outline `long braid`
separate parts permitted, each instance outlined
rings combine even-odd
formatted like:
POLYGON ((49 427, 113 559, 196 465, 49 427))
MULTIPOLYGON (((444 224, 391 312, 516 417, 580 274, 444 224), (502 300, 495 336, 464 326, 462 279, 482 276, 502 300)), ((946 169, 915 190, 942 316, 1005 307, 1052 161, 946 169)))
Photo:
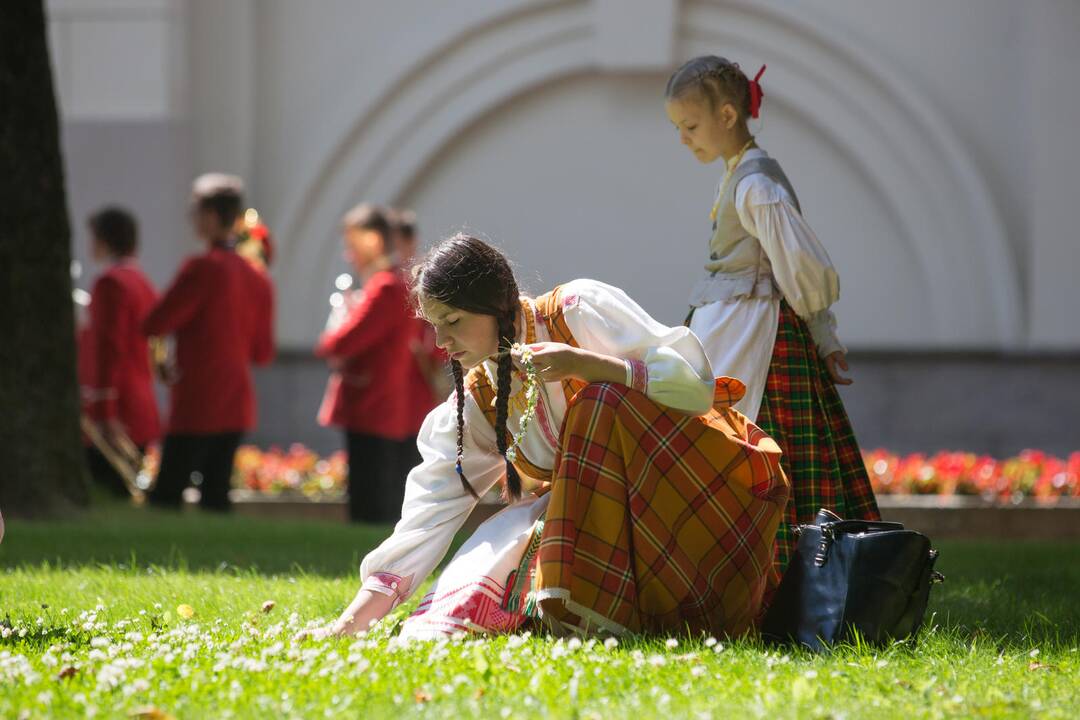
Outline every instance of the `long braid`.
MULTIPOLYGON (((506 495, 515 499, 521 496, 521 480, 513 464, 505 459, 509 444, 507 425, 511 383, 512 361, 509 351, 516 338, 515 327, 519 310, 519 298, 517 284, 509 264, 500 252, 478 238, 460 233, 434 247, 416 272, 414 288, 417 297, 470 313, 493 317, 497 321, 499 358, 496 385, 496 435, 498 452, 503 456, 506 466, 506 495)), ((464 371, 459 362, 451 362, 457 397, 457 473, 463 485, 474 498, 477 494, 462 471, 465 398, 464 371)))
POLYGON ((508 433, 507 431, 508 407, 511 385, 512 358, 508 352, 515 338, 514 323, 517 313, 516 301, 510 313, 498 317, 498 325, 500 358, 498 363, 496 405, 496 420, 495 429, 498 451, 504 458, 506 469, 506 481, 507 495, 515 501, 521 497, 521 480, 514 465, 506 458, 508 433))
POLYGON ((456 360, 451 360, 452 373, 454 378, 457 404, 457 442, 456 471, 463 487, 475 498, 479 497, 475 490, 469 482, 463 471, 464 406, 465 400, 463 370, 461 364, 456 360))

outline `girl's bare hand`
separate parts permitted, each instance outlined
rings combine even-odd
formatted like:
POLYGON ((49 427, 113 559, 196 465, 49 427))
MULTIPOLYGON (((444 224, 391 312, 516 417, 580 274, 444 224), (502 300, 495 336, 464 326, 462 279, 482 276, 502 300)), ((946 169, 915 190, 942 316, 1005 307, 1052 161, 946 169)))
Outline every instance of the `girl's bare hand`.
MULTIPOLYGON (((587 379, 583 376, 582 357, 581 351, 567 344, 554 342, 540 342, 525 346, 532 351, 532 362, 542 380, 546 382, 552 382, 568 378, 587 379)), ((510 351, 514 360, 520 364, 522 348, 515 348, 510 351)))
POLYGON ((825 357, 825 362, 830 375, 835 383, 839 385, 851 385, 853 380, 840 374, 841 370, 847 372, 849 369, 844 352, 838 350, 825 357))

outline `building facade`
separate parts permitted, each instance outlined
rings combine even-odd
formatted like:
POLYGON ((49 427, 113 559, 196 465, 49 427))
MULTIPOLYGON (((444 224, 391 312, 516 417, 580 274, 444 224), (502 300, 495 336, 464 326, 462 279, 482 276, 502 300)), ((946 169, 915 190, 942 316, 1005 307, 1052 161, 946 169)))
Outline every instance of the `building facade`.
POLYGON ((463 228, 485 235, 512 255, 526 289, 539 292, 576 276, 619 284, 663 322, 678 323, 707 246, 709 208, 722 167, 698 165, 680 144, 664 113, 662 95, 667 75, 684 59, 704 52, 725 55, 752 71, 767 63, 763 117, 751 128, 790 175, 805 211, 841 273, 840 337, 850 347, 856 384, 844 393, 862 442, 905 450, 961 447, 1003 454, 1031 445, 1059 452, 1080 448, 1080 432, 1067 428, 1080 406, 1080 233, 1072 220, 1080 145, 1073 136, 1080 109, 1080 5, 1070 0, 953 0, 796 2, 785 0, 483 0, 466 3, 250 0, 49 0, 50 37, 60 102, 77 254, 87 255, 83 217, 105 201, 129 205, 141 219, 146 269, 159 284, 167 281, 182 256, 195 248, 185 221, 190 177, 207 169, 237 172, 248 180, 250 198, 276 232, 281 360, 262 375, 260 442, 305 441, 325 450, 338 439, 315 428, 313 417, 326 372, 309 352, 326 315, 333 277, 344 270, 338 233, 341 213, 361 199, 415 208, 427 242, 463 228))

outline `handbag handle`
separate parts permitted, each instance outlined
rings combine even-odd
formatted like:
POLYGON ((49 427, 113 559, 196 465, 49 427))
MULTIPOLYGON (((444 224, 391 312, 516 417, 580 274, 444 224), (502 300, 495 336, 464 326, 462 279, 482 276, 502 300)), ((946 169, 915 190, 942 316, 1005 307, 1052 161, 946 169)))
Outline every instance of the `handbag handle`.
MULTIPOLYGON (((816 567, 822 567, 827 561, 830 548, 838 532, 853 532, 861 530, 883 531, 906 530, 901 523, 892 522, 851 520, 842 520, 815 525, 799 525, 797 534, 808 528, 816 528, 820 530, 821 539, 814 557, 814 563, 816 567)), ((936 558, 937 552, 931 549, 931 559, 936 558)), ((940 579, 944 580, 943 574, 940 579)))
POLYGON ((905 530, 903 523, 884 521, 846 520, 839 520, 820 524, 808 523, 800 524, 793 526, 793 532, 796 537, 800 536, 803 531, 810 528, 821 529, 823 533, 827 526, 831 532, 885 531, 905 530))

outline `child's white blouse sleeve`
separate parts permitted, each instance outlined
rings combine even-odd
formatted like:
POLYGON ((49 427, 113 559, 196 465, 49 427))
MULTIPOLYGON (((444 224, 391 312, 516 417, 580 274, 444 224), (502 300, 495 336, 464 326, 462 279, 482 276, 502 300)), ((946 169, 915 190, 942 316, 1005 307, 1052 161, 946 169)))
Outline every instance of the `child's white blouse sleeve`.
POLYGON ((796 313, 807 322, 820 354, 824 357, 837 350, 846 350, 837 338, 835 317, 829 309, 839 298, 839 277, 824 247, 796 208, 792 199, 783 187, 763 174, 753 174, 739 184, 736 194, 736 207, 741 223, 748 232, 759 240, 770 261, 774 277, 784 297, 796 313))
POLYGON ((712 407, 715 387, 711 366, 699 339, 685 327, 669 327, 655 320, 621 289, 593 280, 576 280, 562 286, 561 297, 564 317, 568 327, 582 348, 622 359, 627 362, 627 385, 639 390, 658 403, 670 408, 699 415, 705 413, 712 407))
MULTIPOLYGON (((408 473, 401 517, 391 536, 363 559, 361 566, 362 588, 396 597, 395 604, 408 598, 444 557, 454 536, 478 501, 463 488, 455 469, 457 452, 457 414, 456 395, 452 394, 447 400, 429 413, 416 440, 423 461, 408 473)), ((463 445, 463 470, 473 488, 481 496, 504 476, 505 464, 496 447, 494 431, 470 394, 466 393, 463 445)))

